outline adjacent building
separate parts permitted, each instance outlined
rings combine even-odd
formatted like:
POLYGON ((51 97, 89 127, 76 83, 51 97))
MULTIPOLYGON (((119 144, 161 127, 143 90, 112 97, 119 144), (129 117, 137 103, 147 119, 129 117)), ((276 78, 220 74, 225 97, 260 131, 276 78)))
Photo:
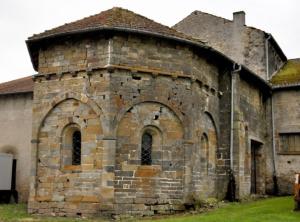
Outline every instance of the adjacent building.
POLYGON ((33 67, 39 73, 31 77, 0 85, 1 128, 7 132, 0 139, 0 152, 13 152, 19 163, 18 183, 30 185, 30 189, 18 185, 24 199, 29 191, 28 210, 33 213, 64 216, 128 214, 137 215, 152 215, 158 213, 170 213, 182 210, 199 200, 211 197, 223 199, 229 196, 235 200, 253 194, 287 194, 292 192, 293 174, 299 165, 300 141, 297 110, 299 102, 297 98, 300 74, 299 60, 288 60, 272 36, 260 30, 245 26, 245 12, 235 12, 233 21, 196 11, 171 28, 155 22, 142 16, 121 8, 113 8, 100 13, 44 32, 29 38, 27 44, 33 67))

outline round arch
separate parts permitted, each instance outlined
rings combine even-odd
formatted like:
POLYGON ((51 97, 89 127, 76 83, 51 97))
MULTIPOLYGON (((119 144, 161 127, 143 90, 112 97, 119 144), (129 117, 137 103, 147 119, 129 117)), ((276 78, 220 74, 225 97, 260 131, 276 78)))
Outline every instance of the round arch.
POLYGON ((205 110, 204 114, 212 123, 213 126, 216 133, 217 142, 217 146, 218 146, 219 140, 219 136, 218 127, 217 129, 216 124, 212 114, 210 112, 206 111, 205 110))
POLYGON ((81 93, 71 92, 67 92, 65 93, 61 93, 55 97, 53 99, 51 103, 46 107, 41 119, 37 122, 39 122, 38 126, 33 133, 33 134, 37 140, 38 139, 40 130, 45 120, 49 115, 53 109, 61 103, 69 99, 73 99, 83 103, 89 106, 100 118, 100 123, 105 135, 107 129, 102 126, 105 126, 105 119, 106 121, 105 115, 101 108, 97 105, 97 103, 87 96, 81 93))
POLYGON ((149 102, 152 103, 160 104, 161 105, 168 108, 171 112, 173 112, 178 119, 179 120, 184 132, 184 138, 187 134, 187 128, 183 126, 185 126, 184 121, 184 117, 179 110, 172 106, 171 104, 163 102, 164 101, 150 100, 141 100, 134 103, 132 103, 122 109, 116 116, 113 121, 114 129, 114 134, 115 136, 117 132, 119 127, 119 124, 122 119, 126 113, 134 107, 140 104, 149 102))

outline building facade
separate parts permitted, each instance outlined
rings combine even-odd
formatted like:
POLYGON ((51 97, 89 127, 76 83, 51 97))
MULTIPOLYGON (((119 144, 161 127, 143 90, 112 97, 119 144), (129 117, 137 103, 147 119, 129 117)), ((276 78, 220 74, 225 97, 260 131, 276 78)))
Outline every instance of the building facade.
MULTIPOLYGON (((276 150, 284 140, 299 141, 297 136, 285 134, 279 138, 285 131, 277 130, 278 126, 290 128, 289 121, 294 122, 292 111, 287 120, 281 117, 283 96, 276 91, 269 79, 279 75, 282 64, 287 64, 286 59, 273 37, 251 27, 252 34, 245 25, 243 13, 236 13, 231 30, 216 24, 216 30, 227 30, 223 37, 214 35, 210 22, 221 19, 210 15, 206 23, 195 12, 172 28, 167 27, 125 9, 113 8, 96 15, 29 37, 27 44, 33 65, 38 74, 34 75, 32 107, 30 192, 28 204, 29 212, 42 214, 63 216, 129 214, 136 215, 148 215, 181 211, 197 201, 211 197, 223 199, 230 194, 236 200, 252 194, 274 194, 278 186, 281 193, 290 193, 290 175, 297 170, 298 152, 293 153, 292 160, 283 159, 276 150), (234 35, 235 29, 249 34, 246 43, 243 37, 234 35), (234 192, 229 192, 230 176, 234 179, 234 192), (221 39, 225 40, 222 45, 215 44, 221 39), (282 121, 275 124, 273 117, 282 121), (205 37, 212 42, 205 43, 205 37), (290 161, 288 168, 285 161, 290 161)), ((281 148, 296 151, 298 142, 293 142, 293 148, 281 148)))
POLYGON ((0 128, 1 132, 0 139, 0 153, 8 153, 13 154, 13 158, 17 160, 16 177, 16 189, 19 194, 19 202, 27 202, 29 195, 31 153, 31 136, 32 120, 33 82, 31 77, 28 77, 6 83, 0 84, 0 128))

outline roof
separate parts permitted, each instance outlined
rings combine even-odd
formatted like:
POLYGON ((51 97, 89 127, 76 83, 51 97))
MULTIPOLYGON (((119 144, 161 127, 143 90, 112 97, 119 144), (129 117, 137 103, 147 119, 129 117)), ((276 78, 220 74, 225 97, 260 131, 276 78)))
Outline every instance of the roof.
POLYGON ((177 31, 169 27, 156 22, 141 15, 135 13, 126 9, 115 7, 114 8, 101 12, 98 14, 81 19, 74 22, 64 24, 64 25, 43 32, 32 36, 26 41, 33 65, 35 70, 37 70, 38 62, 38 43, 42 41, 42 40, 59 37, 70 35, 88 33, 88 32, 105 31, 118 31, 138 33, 142 34, 159 36, 161 37, 185 40, 196 41, 200 44, 204 44, 204 43, 191 37, 177 31))
MULTIPOLYGON (((172 40, 187 44, 210 53, 216 57, 221 61, 225 61, 228 63, 235 64, 235 62, 225 55, 209 46, 197 39, 177 31, 174 29, 156 22, 126 9, 116 7, 92 16, 54 28, 28 38, 26 42, 35 71, 38 67, 38 56, 39 48, 45 39, 47 44, 49 44, 49 40, 55 38, 61 38, 65 36, 88 33, 105 31, 134 33, 139 34, 172 40)), ((243 68, 249 75, 257 77, 256 75, 244 67, 243 68)), ((257 79, 265 86, 269 87, 268 83, 261 79, 257 79)))
POLYGON ((167 26, 163 25, 145 17, 123 8, 115 7, 114 8, 104 11, 98 14, 94 15, 69 23, 63 25, 43 32, 39 34, 34 35, 28 38, 29 41, 47 38, 61 35, 62 34, 68 34, 81 32, 92 31, 102 28, 108 27, 125 28, 135 30, 141 30, 154 33, 158 33, 163 35, 179 37, 180 38, 187 38, 189 37, 167 26))
POLYGON ((27 76, 29 77, 26 77, 14 80, 8 82, 0 83, 0 95, 13 94, 22 93, 26 93, 33 92, 33 81, 32 76, 27 76))
POLYGON ((273 85, 288 86, 298 84, 300 84, 300 58, 296 59, 292 59, 288 60, 280 70, 275 74, 273 76, 270 81, 273 85))

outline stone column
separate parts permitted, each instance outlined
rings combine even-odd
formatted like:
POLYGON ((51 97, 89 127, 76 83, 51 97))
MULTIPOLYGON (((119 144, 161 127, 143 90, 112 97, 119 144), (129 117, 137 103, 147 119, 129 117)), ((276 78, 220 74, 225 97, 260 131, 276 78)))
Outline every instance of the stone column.
POLYGON ((103 169, 102 178, 101 191, 100 193, 101 197, 101 201, 100 210, 104 212, 112 212, 114 208, 114 182, 115 172, 114 174, 115 166, 115 161, 116 143, 116 139, 114 138, 104 138, 103 141, 103 169))
POLYGON ((240 83, 240 72, 232 72, 233 90, 233 171, 235 179, 236 187, 236 198, 239 199, 246 194, 250 193, 247 192, 248 186, 245 180, 244 172, 245 158, 245 154, 247 146, 247 141, 244 121, 243 114, 240 109, 240 89, 239 91, 240 83))

